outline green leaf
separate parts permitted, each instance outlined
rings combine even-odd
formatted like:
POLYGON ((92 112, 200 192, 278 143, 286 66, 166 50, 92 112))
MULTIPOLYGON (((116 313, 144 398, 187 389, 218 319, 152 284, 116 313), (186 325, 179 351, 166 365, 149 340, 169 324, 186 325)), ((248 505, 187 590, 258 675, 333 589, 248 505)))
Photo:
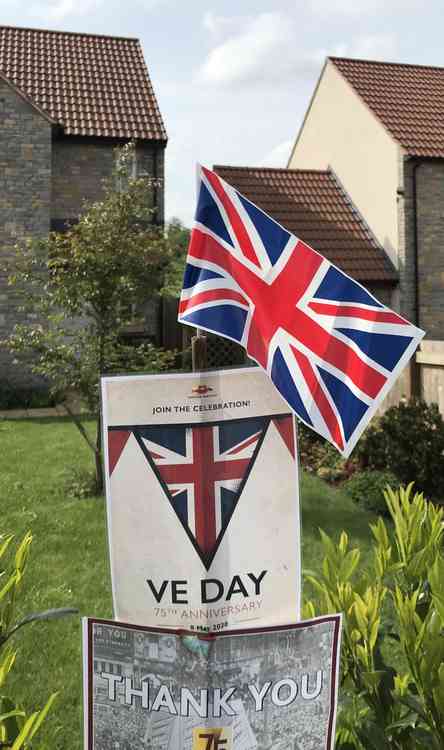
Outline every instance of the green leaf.
POLYGON ((43 722, 47 716, 52 706, 58 695, 58 693, 56 692, 51 695, 43 709, 39 713, 37 718, 33 725, 29 735, 29 739, 32 740, 34 736, 41 726, 43 722))
POLYGON ((12 745, 11 750, 20 750, 28 739, 30 735, 33 726, 38 716, 38 712, 33 712, 25 722, 20 732, 14 741, 12 745))
POLYGON ((0 710, 3 714, 0 718, 0 724, 3 724, 6 731, 7 740, 12 743, 18 735, 20 730, 17 718, 25 718, 25 713, 17 709, 15 704, 9 697, 0 697, 0 710))
POLYGON ((42 612, 29 615, 20 620, 3 638, 3 642, 0 638, 0 643, 4 642, 8 639, 23 626, 36 621, 59 619, 72 615, 78 614, 79 610, 75 608, 59 608, 55 609, 50 609, 42 612))
POLYGON ((377 689, 385 673, 382 671, 376 671, 368 672, 362 671, 361 676, 364 683, 369 689, 373 691, 377 689))
POLYGON ((404 705, 413 711, 426 723, 428 723, 428 718, 423 706, 418 699, 411 695, 405 696, 398 696, 398 700, 404 705))

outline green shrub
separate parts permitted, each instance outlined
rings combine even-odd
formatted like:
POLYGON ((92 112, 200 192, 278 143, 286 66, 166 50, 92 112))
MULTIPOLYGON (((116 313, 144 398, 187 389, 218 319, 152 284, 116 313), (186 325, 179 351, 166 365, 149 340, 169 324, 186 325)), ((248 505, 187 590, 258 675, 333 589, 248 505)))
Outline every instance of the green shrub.
POLYGON ((60 609, 31 614, 17 621, 15 617, 17 602, 28 561, 32 537, 29 531, 13 551, 13 535, 0 535, 0 747, 16 750, 31 748, 33 739, 49 712, 57 694, 52 694, 43 709, 35 711, 29 715, 9 696, 3 693, 9 675, 15 664, 17 656, 17 649, 11 645, 17 633, 23 626, 36 621, 58 618, 76 612, 71 609, 60 609))
POLYGON ((344 459, 335 447, 314 431, 303 424, 298 422, 298 441, 300 462, 303 468, 310 473, 316 474, 320 478, 330 483, 337 483, 343 481, 353 474, 358 469, 359 464, 358 460, 354 458, 344 459))
POLYGON ((37 386, 33 388, 29 388, 15 386, 10 383, 2 383, 0 386, 0 410, 17 409, 42 408, 55 406, 57 400, 57 396, 52 395, 48 389, 42 386, 37 386))
POLYGON ((369 426, 357 446, 356 453, 364 469, 389 470, 398 478, 399 482, 406 485, 414 476, 416 486, 432 499, 444 499, 444 422, 440 414, 437 404, 428 405, 422 401, 413 399, 407 402, 403 402, 387 410, 384 415, 369 426))
POLYGON ((337 750, 442 750, 444 743, 444 559, 443 551, 444 509, 427 502, 419 492, 412 497, 412 485, 396 492, 389 490, 384 493, 394 532, 390 535, 383 519, 370 526, 373 536, 373 562, 369 571, 360 566, 360 549, 350 549, 347 535, 343 531, 337 544, 321 530, 324 553, 320 574, 306 571, 305 577, 313 592, 313 600, 305 602, 303 616, 308 617, 337 612, 343 612, 343 627, 341 657, 341 676, 342 688, 336 745, 337 750))
POLYGON ((362 472, 357 472, 344 483, 343 487, 356 503, 360 503, 366 508, 380 514, 387 514, 387 508, 384 496, 384 490, 389 486, 393 488, 399 483, 393 472, 376 470, 367 470, 362 472))

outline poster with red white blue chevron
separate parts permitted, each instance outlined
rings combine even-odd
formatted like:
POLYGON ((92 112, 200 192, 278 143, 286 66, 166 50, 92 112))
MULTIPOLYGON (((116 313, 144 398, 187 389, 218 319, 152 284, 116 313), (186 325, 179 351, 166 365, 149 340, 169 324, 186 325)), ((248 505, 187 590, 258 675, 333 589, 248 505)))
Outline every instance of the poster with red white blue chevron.
POLYGON ((198 632, 218 632, 229 627, 268 627, 293 621, 300 616, 300 537, 297 445, 294 416, 264 373, 255 367, 235 370, 173 375, 119 376, 102 378, 102 399, 109 541, 115 618, 149 626, 181 628, 198 632))

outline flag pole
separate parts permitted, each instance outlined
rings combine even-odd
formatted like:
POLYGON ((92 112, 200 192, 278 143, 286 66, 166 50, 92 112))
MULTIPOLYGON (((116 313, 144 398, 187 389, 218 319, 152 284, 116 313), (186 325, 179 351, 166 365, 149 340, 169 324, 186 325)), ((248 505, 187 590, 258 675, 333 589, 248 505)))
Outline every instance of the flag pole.
POLYGON ((196 330, 196 335, 192 337, 191 343, 192 355, 192 368, 193 372, 207 369, 208 365, 207 350, 207 337, 202 333, 202 329, 198 328, 196 330))

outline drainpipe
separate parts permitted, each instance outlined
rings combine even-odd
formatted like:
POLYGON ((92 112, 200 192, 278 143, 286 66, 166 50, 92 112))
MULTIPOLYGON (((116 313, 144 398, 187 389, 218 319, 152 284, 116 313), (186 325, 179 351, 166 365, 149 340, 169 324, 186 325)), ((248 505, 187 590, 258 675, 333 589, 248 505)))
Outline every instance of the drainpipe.
POLYGON ((418 208, 417 201, 417 171, 423 162, 420 161, 415 161, 412 174, 413 210, 413 246, 414 258, 413 256, 414 272, 415 295, 414 299, 415 313, 415 326, 420 327, 420 306, 419 283, 419 255, 418 251, 419 247, 419 236, 417 212, 418 208))
POLYGON ((157 145, 154 145, 153 162, 153 178, 154 182, 153 191, 153 198, 155 209, 153 216, 153 224, 160 224, 160 216, 158 202, 158 198, 159 194, 157 181, 158 179, 158 149, 157 145))
MULTIPOLYGON (((420 327, 420 301, 419 278, 419 239, 418 216, 417 179, 417 172, 422 163, 420 160, 415 160, 413 165, 412 176, 412 196, 413 218, 413 267, 414 289, 414 322, 417 327, 420 327)), ((411 381, 412 395, 418 398, 422 398, 421 375, 421 366, 416 361, 416 354, 415 358, 412 362, 411 371, 411 381)))

